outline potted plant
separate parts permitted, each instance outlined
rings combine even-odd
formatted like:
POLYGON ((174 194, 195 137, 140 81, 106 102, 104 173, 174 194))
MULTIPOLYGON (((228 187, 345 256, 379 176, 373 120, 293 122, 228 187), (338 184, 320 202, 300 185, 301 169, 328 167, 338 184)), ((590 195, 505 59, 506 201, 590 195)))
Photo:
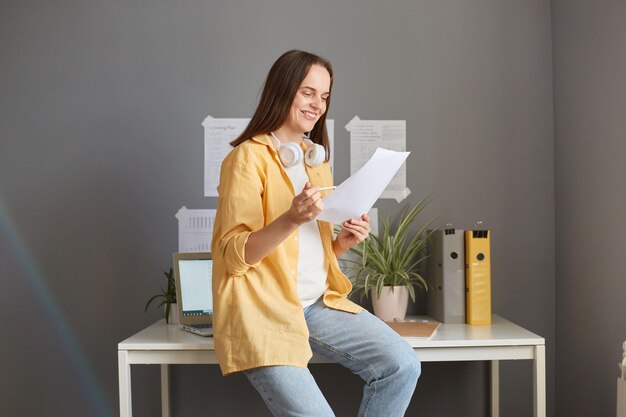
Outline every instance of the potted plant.
POLYGON ((385 321, 403 320, 406 315, 409 295, 415 303, 415 287, 428 291, 426 282, 419 272, 421 265, 429 256, 424 254, 430 235, 427 231, 434 219, 427 223, 417 231, 411 240, 407 242, 409 231, 417 216, 424 208, 428 202, 427 196, 413 207, 407 206, 403 211, 398 221, 397 227, 393 230, 390 218, 385 219, 381 236, 370 235, 368 238, 349 250, 356 255, 356 259, 344 259, 347 273, 353 284, 354 291, 360 292, 362 297, 371 293, 374 312, 378 317, 385 321))
POLYGON ((162 299, 157 307, 159 308, 165 305, 165 315, 166 323, 170 324, 170 320, 174 324, 178 324, 178 311, 176 303, 176 287, 173 272, 173 268, 170 268, 169 272, 164 271, 167 281, 166 289, 161 288, 161 293, 153 296, 146 303, 144 311, 146 311, 152 302, 160 298, 162 299))

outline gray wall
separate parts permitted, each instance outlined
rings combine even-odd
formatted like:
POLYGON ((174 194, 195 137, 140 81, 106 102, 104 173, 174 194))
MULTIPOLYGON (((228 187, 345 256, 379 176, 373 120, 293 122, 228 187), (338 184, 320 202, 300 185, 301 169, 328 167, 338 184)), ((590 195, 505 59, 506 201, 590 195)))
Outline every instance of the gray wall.
POLYGON ((616 379, 619 374, 616 365, 621 357, 621 346, 626 337, 626 281, 624 277, 624 237, 626 233, 626 194, 624 190, 626 143, 626 24, 626 1, 553 1, 553 14, 555 89, 555 110, 557 290, 557 414, 570 417, 615 416, 616 379))
MULTIPOLYGON (((407 119, 409 159, 407 178, 411 203, 432 192, 434 198, 423 220, 434 215, 463 229, 481 219, 492 231, 493 311, 547 338, 548 415, 554 415, 555 314, 554 185, 551 13, 549 0, 361 1, 280 1, 178 2, 70 1, 41 2, 24 0, 3 2, 0 11, 0 301, 5 313, 1 325, 0 415, 112 416, 118 413, 116 343, 160 318, 159 311, 142 312, 146 299, 158 290, 177 244, 177 224, 173 215, 182 204, 190 208, 215 207, 215 199, 204 199, 202 174, 203 134, 201 123, 204 117, 245 117, 251 114, 268 67, 285 50, 298 47, 322 54, 334 63, 336 74, 330 117, 336 120, 335 176, 338 182, 349 176, 349 134, 342 128, 355 114, 365 119, 407 119)), ((483 363, 425 364, 408 416, 484 416, 488 413, 486 367, 483 363)), ((223 379, 215 366, 179 366, 172 371, 175 416, 208 415, 202 404, 212 403, 215 416, 268 416, 259 397, 241 375, 223 379)), ((333 365, 315 365, 313 371, 338 416, 356 415, 361 388, 358 378, 333 365)), ((531 365, 523 361, 501 365, 502 416, 531 416, 531 365)), ((141 366, 133 370, 135 416, 158 415, 159 400, 157 367, 141 366)), ((402 206, 389 200, 378 203, 382 215, 396 215, 402 206)), ((410 309, 423 312, 423 304, 410 309)))

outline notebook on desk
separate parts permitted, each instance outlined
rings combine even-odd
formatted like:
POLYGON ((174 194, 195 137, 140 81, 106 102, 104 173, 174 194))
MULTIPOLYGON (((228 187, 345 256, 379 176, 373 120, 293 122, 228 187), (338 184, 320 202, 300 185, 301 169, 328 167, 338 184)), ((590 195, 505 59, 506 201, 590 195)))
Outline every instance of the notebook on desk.
POLYGON ((174 253, 173 258, 173 266, 176 285, 176 294, 180 325, 185 330, 203 336, 212 336, 212 319, 213 311, 212 288, 212 260, 211 253, 204 252, 202 253, 174 253))
POLYGON ((384 322, 399 334, 406 339, 411 340, 427 340, 433 338, 440 324, 439 322, 433 321, 396 321, 392 322, 384 322))

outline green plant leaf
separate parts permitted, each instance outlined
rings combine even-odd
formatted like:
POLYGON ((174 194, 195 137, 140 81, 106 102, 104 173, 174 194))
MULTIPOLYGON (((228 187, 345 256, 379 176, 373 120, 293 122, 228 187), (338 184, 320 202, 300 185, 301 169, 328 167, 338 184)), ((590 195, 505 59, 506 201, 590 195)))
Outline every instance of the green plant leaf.
POLYGON ((163 294, 159 294, 152 296, 147 302, 145 306, 144 311, 147 311, 148 308, 151 303, 156 299, 163 296, 161 295, 163 294))
POLYGON ((169 309, 169 304, 176 303, 176 288, 174 275, 172 266, 168 271, 163 271, 166 278, 166 284, 165 289, 161 286, 160 289, 161 293, 153 296, 148 300, 144 308, 145 312, 153 301, 159 298, 163 299, 158 306, 160 308, 166 303, 169 309))
POLYGON ((413 206, 407 206, 403 209, 395 227, 389 216, 382 223, 382 233, 378 235, 370 234, 368 238, 350 250, 359 260, 350 260, 344 264, 353 285, 353 291, 361 292, 361 298, 370 294, 380 295, 384 286, 406 286, 413 301, 415 301, 415 285, 420 289, 428 290, 426 283, 418 272, 429 255, 424 253, 433 231, 427 231, 435 219, 430 220, 422 226, 417 225, 416 221, 419 214, 429 202, 428 195, 413 206), (416 230, 415 234, 409 239, 410 230, 416 230))
POLYGON ((415 290, 413 285, 408 285, 407 288, 411 299, 415 304, 416 297, 415 290))
POLYGON ((358 249, 358 247, 362 247, 362 243, 356 248, 350 248, 349 251, 356 254, 357 255, 361 257, 363 256, 363 251, 362 249, 358 249))

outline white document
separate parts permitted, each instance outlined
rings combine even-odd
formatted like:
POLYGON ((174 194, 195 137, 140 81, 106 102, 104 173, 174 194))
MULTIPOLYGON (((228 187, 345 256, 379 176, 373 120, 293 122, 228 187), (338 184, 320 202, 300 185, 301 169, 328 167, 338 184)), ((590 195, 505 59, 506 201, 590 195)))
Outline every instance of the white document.
MULTIPOLYGON (((378 208, 373 208, 368 212, 368 216, 370 221, 370 235, 378 236, 378 225, 379 221, 378 218, 378 208)), ((347 265, 341 261, 359 261, 360 259, 357 255, 348 250, 339 257, 340 263, 340 269, 347 265)), ((344 270, 344 273, 350 271, 344 270)))
MULTIPOLYGON (((362 167, 379 147, 402 152, 406 150, 406 120, 362 120, 356 115, 345 127, 350 132, 351 144, 350 162, 352 174, 362 167)), ((380 197, 383 198, 391 198, 395 199, 399 202, 406 198, 411 192, 406 185, 406 169, 404 165, 396 174, 380 197)))
POLYGON ((175 216, 178 220, 179 252, 211 252, 211 244, 216 214, 216 209, 188 209, 184 206, 179 209, 175 216))
POLYGON ((239 136, 248 124, 250 119, 240 118, 223 118, 219 119, 208 116, 203 122, 204 130, 204 196, 211 197, 217 197, 217 187, 219 183, 221 163, 226 156, 232 149, 230 142, 239 136))
POLYGON ((378 209, 376 208, 371 208, 369 212, 368 211, 368 215, 370 222, 370 233, 375 235, 378 236, 378 226, 379 222, 378 217, 378 209))
POLYGON ((324 210, 317 216, 317 220, 327 221, 336 224, 341 224, 348 219, 357 218, 369 211, 401 167, 408 156, 411 152, 399 152, 378 148, 370 160, 326 197, 323 201, 324 210))
MULTIPOLYGON (((249 118, 214 118, 210 115, 205 118, 202 124, 204 128, 204 196, 209 197, 217 197, 217 186, 219 185, 221 164, 223 160, 232 149, 230 142, 237 138, 244 130, 247 126, 250 120, 249 118)), ((334 120, 327 119, 326 124, 331 154, 330 165, 333 170, 334 150, 334 120)))

